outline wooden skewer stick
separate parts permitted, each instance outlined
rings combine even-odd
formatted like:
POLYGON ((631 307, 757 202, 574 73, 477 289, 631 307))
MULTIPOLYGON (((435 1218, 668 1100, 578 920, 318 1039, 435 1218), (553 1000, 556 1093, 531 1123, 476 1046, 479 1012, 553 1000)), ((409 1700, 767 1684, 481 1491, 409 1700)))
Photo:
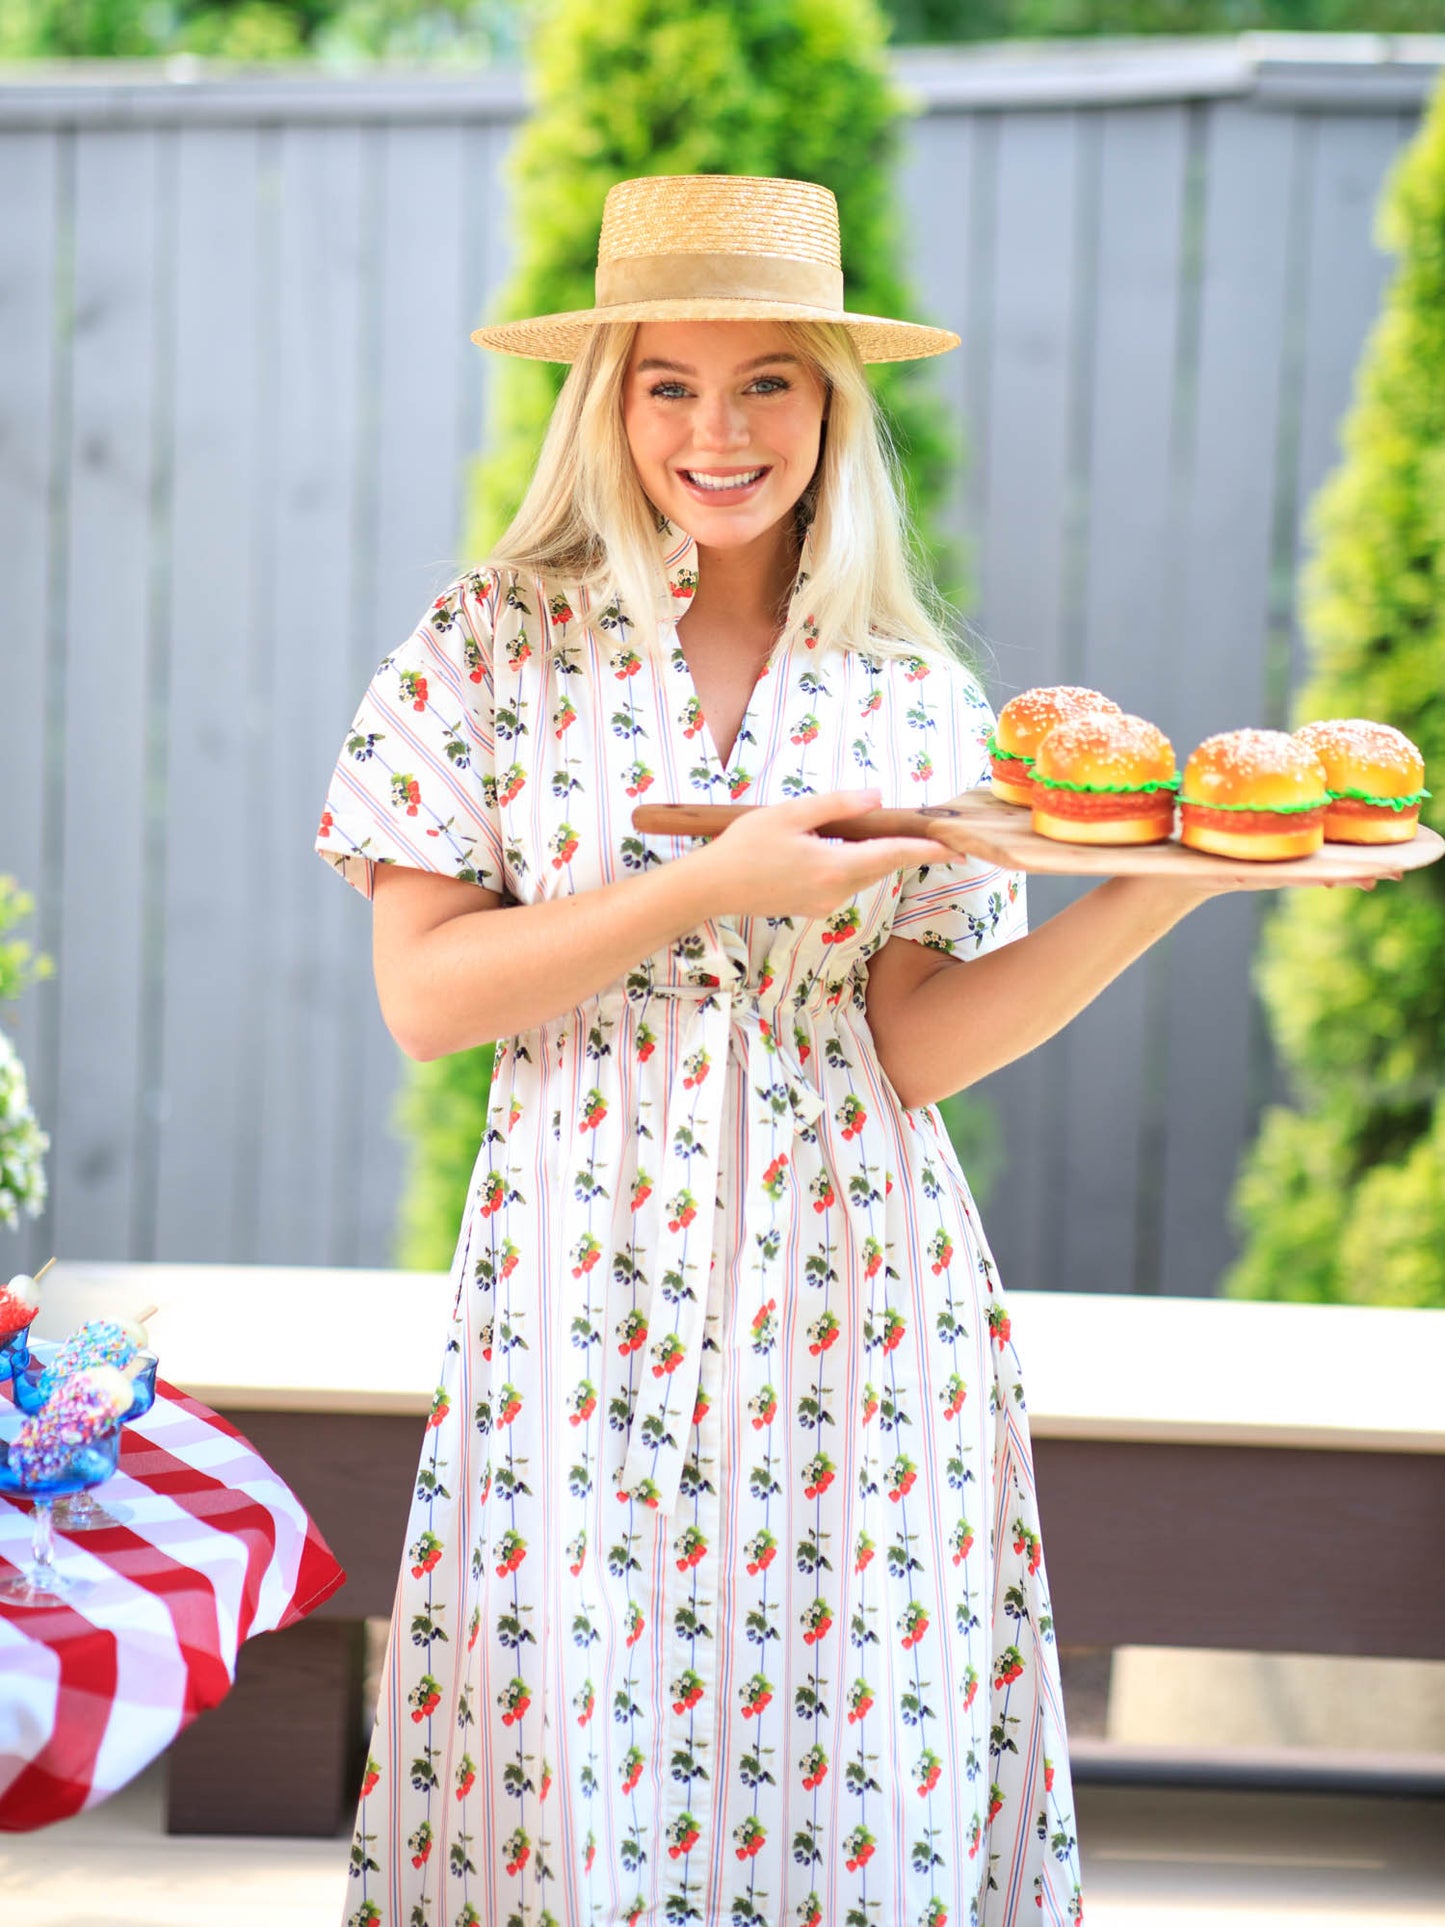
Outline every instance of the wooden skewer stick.
POLYGON ((140 1325, 146 1325, 158 1312, 159 1306, 152 1304, 134 1316, 133 1322, 140 1325))
POLYGON ((38 1283, 51 1268, 58 1262, 56 1258, 53 1254, 40 1269, 34 1275, 33 1282, 38 1283))

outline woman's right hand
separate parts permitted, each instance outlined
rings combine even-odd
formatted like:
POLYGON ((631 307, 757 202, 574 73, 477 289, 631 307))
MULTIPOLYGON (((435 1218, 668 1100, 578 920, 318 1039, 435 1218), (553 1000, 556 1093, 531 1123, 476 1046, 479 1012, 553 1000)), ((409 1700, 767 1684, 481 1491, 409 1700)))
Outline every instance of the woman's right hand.
POLYGON ((891 873, 927 864, 958 862, 960 857, 945 845, 928 838, 898 837, 848 841, 814 835, 815 826, 879 808, 882 791, 873 788, 812 794, 780 804, 754 807, 706 844, 679 860, 708 875, 706 890, 713 915, 824 918, 891 873))

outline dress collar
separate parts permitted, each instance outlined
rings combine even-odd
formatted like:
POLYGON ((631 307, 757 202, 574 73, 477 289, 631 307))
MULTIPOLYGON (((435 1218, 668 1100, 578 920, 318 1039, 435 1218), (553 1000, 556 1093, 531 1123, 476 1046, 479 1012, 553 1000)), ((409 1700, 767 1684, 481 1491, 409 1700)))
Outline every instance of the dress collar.
MULTIPOLYGON (((669 624, 677 622, 684 613, 697 587, 699 578, 699 559, 695 539, 664 516, 658 516, 658 543, 666 584, 658 599, 658 621, 669 624)), ((801 549, 798 570, 790 596, 789 613, 791 618, 793 602, 812 572, 813 540, 811 526, 805 533, 801 549)))

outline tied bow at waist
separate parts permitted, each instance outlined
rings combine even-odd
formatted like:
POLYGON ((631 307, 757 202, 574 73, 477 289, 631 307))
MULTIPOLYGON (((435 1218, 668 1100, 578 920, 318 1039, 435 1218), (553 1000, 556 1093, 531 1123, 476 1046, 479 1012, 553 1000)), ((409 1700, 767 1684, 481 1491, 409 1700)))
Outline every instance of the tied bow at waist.
MULTIPOLYGON (((716 1196, 721 1186, 720 1159, 730 1046, 736 1038, 745 1064, 750 1133, 757 1148, 771 1144, 786 1157, 793 1136, 820 1116, 825 1103, 780 1035, 780 1007, 746 982, 712 987, 654 984, 645 995, 690 1002, 679 1052, 679 1067, 669 1088, 658 1195, 660 1215, 643 1301, 627 1322, 626 1345, 643 1360, 621 1476, 622 1492, 663 1513, 672 1513, 679 1495, 687 1441, 699 1409, 709 1294, 715 1267, 716 1196)), ((784 1261, 788 1238, 769 1235, 789 1206, 792 1183, 768 1185, 766 1173, 752 1172, 744 1208, 744 1248, 767 1266, 784 1261)))

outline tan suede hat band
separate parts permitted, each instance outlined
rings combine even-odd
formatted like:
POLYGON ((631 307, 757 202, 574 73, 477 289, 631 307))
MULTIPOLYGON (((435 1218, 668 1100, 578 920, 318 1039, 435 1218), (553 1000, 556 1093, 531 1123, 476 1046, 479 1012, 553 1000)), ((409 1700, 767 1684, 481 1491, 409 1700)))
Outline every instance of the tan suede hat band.
POLYGON ((843 271, 796 257, 748 255, 713 252, 638 256, 599 265, 596 276, 596 300, 599 308, 650 300, 706 300, 789 302, 819 308, 843 310, 843 271))
POLYGON ((947 330, 846 311, 836 201, 830 190, 812 182, 728 175, 646 176, 616 184, 607 195, 599 243, 594 308, 505 322, 475 330, 471 339, 488 348, 530 358, 572 362, 598 325, 658 320, 715 319, 788 319, 834 323, 848 329, 864 362, 903 360, 937 355, 959 345, 959 337, 947 330))

